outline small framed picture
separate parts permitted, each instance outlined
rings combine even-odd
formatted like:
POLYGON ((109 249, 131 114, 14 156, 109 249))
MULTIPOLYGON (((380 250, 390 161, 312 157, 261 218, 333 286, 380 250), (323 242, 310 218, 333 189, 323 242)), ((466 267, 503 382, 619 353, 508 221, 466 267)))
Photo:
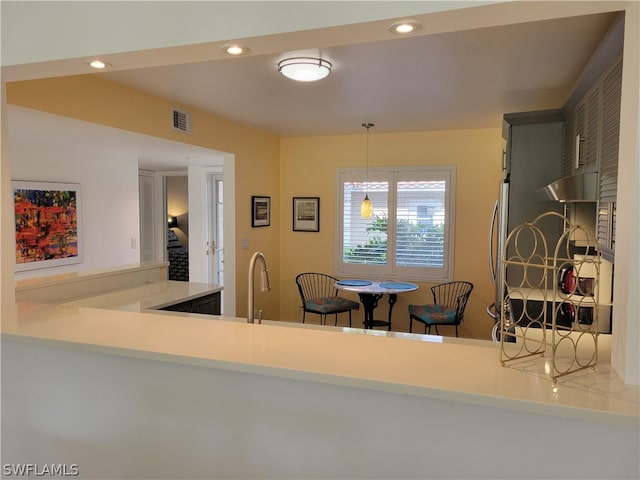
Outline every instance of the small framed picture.
POLYGON ((270 208, 271 198, 268 196, 252 196, 252 227, 261 227, 270 225, 270 208))
POLYGON ((293 197, 293 231, 319 232, 319 207, 320 197, 293 197))

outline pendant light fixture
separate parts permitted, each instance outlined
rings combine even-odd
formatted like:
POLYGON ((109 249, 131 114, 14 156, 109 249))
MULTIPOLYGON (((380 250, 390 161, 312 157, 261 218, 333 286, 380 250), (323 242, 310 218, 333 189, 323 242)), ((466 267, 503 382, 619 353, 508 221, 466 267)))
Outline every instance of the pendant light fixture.
POLYGON ((373 213, 373 206, 368 196, 367 189, 368 191, 368 172, 369 150, 369 128, 376 126, 372 123, 363 123, 361 126, 367 129, 366 140, 366 175, 365 192, 365 196, 362 202, 361 207, 361 218, 371 218, 373 213))

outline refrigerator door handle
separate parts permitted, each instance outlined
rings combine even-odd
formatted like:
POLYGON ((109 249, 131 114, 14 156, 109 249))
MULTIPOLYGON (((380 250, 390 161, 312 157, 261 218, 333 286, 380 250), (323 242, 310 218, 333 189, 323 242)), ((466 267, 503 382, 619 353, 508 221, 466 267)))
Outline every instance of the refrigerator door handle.
POLYGON ((496 200, 494 206, 490 224, 488 244, 489 248, 489 268, 491 276, 492 282, 495 286, 496 282, 496 268, 494 254, 493 242, 494 232, 497 220, 498 210, 499 204, 499 200, 496 200))

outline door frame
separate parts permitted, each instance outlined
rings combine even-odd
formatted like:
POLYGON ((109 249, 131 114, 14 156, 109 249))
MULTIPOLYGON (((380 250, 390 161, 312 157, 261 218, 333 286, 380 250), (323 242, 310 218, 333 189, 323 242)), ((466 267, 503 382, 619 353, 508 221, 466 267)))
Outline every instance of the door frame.
MULTIPOLYGON (((236 311, 236 249, 235 240, 236 236, 235 179, 235 154, 220 152, 221 166, 188 166, 186 172, 188 185, 189 221, 189 264, 190 282, 201 283, 213 283, 212 279, 208 278, 206 264, 208 234, 206 213, 208 208, 207 181, 207 173, 222 173, 224 185, 223 196, 224 269, 223 276, 223 287, 224 291, 222 307, 225 316, 235 317, 236 311)), ((167 201, 166 176, 185 175, 185 168, 173 170, 158 170, 140 169, 138 173, 154 177, 154 220, 156 262, 167 262, 167 201)))
MULTIPOLYGON (((206 264, 207 260, 206 255, 208 238, 207 219, 206 215, 209 208, 207 190, 207 175, 211 173, 222 174, 224 184, 223 197, 224 268, 223 277, 223 287, 224 291, 222 307, 225 316, 235 316, 236 310, 236 287, 235 208, 235 155, 224 153, 222 166, 206 166, 192 165, 187 167, 186 173, 188 180, 189 228, 189 268, 190 282, 201 283, 214 283, 208 275, 206 264)), ((161 192, 161 201, 156 202, 157 208, 156 217, 165 228, 158 229, 161 233, 156 240, 164 246, 160 250, 162 254, 159 260, 166 261, 166 199, 167 195, 165 177, 173 175, 185 175, 185 170, 157 171, 157 175, 163 180, 156 182, 161 192)))

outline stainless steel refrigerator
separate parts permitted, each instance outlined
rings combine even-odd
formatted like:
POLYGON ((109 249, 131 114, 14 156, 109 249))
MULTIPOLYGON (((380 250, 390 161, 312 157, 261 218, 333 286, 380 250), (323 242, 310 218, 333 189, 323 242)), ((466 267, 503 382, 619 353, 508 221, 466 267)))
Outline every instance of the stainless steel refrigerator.
MULTIPOLYGON (((494 301, 487 308, 487 313, 495 322, 491 335, 494 340, 499 340, 499 329, 501 306, 504 296, 501 263, 505 254, 504 248, 508 234, 519 225, 532 221, 541 214, 550 211, 562 213, 562 206, 557 202, 551 201, 544 191, 544 187, 561 177, 562 167, 564 121, 559 110, 543 111, 505 114, 503 120, 502 176, 489 227, 489 268, 492 282, 495 286, 494 301)), ((545 236, 554 244, 562 234, 562 226, 558 224, 545 225, 545 236)), ((512 337, 508 336, 505 340, 513 341, 512 337)))

